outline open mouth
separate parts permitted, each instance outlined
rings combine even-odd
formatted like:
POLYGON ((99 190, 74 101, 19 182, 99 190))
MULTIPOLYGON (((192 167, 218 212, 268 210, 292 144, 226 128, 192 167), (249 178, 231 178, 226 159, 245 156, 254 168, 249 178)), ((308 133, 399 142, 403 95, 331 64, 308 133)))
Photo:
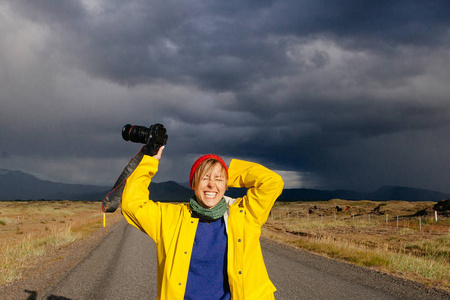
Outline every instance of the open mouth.
POLYGON ((208 198, 215 198, 217 194, 216 192, 204 192, 205 197, 208 198))

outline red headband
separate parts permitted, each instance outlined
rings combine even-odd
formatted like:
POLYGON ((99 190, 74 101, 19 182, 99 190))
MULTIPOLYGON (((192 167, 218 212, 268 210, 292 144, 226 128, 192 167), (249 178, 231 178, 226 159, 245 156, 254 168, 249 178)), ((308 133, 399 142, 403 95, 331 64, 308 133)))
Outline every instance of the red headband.
POLYGON ((193 165, 190 172, 189 182, 192 189, 192 180, 195 172, 199 165, 204 161, 211 158, 212 159, 214 159, 220 162, 224 168, 226 172, 227 180, 228 178, 228 171, 227 166, 225 163, 219 156, 211 154, 206 154, 208 155, 204 155, 197 159, 193 165))

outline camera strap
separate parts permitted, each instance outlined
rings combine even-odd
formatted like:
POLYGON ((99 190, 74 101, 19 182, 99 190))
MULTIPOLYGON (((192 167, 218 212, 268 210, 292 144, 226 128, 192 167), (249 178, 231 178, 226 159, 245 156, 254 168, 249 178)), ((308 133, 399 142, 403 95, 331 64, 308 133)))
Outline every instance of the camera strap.
POLYGON ((103 199, 102 208, 103 212, 114 213, 119 206, 121 202, 124 188, 127 178, 132 174, 141 161, 144 155, 144 149, 141 149, 130 161, 124 169, 111 190, 103 199))

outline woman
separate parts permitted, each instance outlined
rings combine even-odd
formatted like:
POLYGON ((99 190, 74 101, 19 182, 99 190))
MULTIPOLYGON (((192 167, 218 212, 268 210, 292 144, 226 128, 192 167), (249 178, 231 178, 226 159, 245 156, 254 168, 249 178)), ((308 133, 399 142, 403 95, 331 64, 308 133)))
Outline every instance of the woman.
POLYGON ((275 201, 283 190, 283 181, 279 175, 258 164, 234 159, 228 168, 220 157, 213 155, 202 156, 192 166, 190 174, 190 183, 195 195, 191 198, 189 203, 177 204, 154 202, 148 199, 149 195, 148 187, 152 178, 158 170, 159 161, 162 155, 163 146, 154 157, 145 155, 137 167, 127 180, 122 197, 122 212, 128 222, 150 236, 157 245, 157 269, 158 299, 274 299, 275 288, 269 279, 264 263, 259 240, 262 226, 265 222, 275 201), (235 199, 224 196, 227 187, 239 187, 248 189, 246 197, 235 199))

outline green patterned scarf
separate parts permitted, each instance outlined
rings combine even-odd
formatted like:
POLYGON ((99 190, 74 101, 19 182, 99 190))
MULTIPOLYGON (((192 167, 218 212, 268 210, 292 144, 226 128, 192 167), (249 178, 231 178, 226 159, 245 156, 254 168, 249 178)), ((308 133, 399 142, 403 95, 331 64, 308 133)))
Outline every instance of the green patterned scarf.
POLYGON ((200 205, 197 201, 195 196, 194 196, 190 198, 190 200, 189 205, 195 216, 199 217, 202 221, 214 221, 222 217, 225 213, 228 207, 227 208, 227 204, 224 197, 220 201, 217 205, 210 209, 207 209, 201 206, 200 205))

